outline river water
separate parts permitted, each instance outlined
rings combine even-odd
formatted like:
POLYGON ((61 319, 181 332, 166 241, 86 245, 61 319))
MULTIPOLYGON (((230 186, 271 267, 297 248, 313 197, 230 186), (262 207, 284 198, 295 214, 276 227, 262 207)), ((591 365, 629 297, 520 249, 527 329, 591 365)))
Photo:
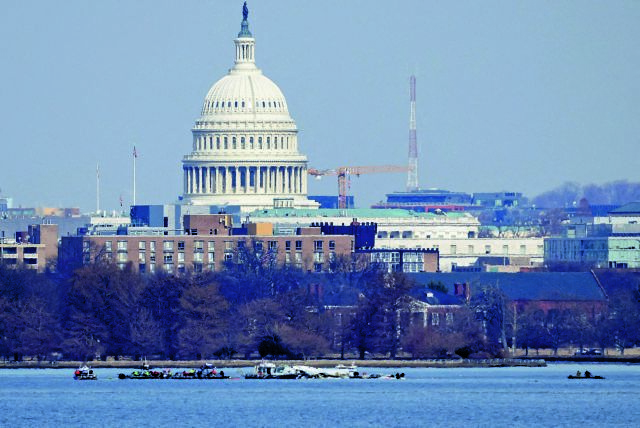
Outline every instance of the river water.
MULTIPOLYGON (((176 426, 321 427, 344 426, 352 427, 483 426, 489 427, 554 426, 590 427, 594 426, 640 426, 640 365, 590 364, 553 364, 545 368, 533 368, 401 369, 406 375, 406 380, 243 380, 118 380, 117 375, 122 369, 97 369, 98 381, 73 381, 72 370, 52 369, 28 369, 0 370, 0 426, 176 426), (595 374, 605 376, 606 380, 568 380, 567 375, 586 368, 595 374)), ((397 372, 392 369, 369 369, 370 372, 397 372)), ((237 369, 225 369, 227 374, 240 376, 237 369)))

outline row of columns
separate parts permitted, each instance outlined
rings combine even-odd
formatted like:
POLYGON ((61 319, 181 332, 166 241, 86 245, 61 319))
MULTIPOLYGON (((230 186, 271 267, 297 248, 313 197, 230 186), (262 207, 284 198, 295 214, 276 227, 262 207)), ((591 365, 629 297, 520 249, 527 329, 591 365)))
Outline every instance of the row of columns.
POLYGON ((306 194, 307 182, 307 167, 295 166, 224 166, 212 167, 184 166, 184 193, 189 194, 306 194))

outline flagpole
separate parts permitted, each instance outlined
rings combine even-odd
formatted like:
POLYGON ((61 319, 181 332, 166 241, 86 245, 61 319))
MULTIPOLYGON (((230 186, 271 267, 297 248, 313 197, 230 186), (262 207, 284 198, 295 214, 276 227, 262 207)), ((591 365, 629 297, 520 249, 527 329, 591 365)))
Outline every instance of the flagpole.
POLYGON ((96 214, 99 215, 100 209, 100 185, 99 180, 100 182, 99 171, 99 163, 97 163, 96 166, 96 214))
POLYGON ((133 156, 133 205, 136 205, 136 166, 137 154, 135 146, 134 145, 133 156))

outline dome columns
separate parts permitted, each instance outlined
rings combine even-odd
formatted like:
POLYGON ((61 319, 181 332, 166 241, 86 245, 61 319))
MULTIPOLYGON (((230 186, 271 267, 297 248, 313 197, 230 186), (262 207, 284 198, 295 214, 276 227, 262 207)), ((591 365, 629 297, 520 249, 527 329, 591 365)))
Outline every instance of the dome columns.
POLYGON ((230 164, 215 166, 184 166, 184 193, 194 195, 222 195, 245 194, 306 195, 306 177, 307 171, 305 166, 293 165, 264 166, 260 165, 235 165, 230 164))

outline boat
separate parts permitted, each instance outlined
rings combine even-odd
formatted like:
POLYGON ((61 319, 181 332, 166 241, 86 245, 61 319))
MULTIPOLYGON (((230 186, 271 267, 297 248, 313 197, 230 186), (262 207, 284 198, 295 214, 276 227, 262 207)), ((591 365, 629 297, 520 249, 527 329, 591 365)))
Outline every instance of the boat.
POLYGON ((299 368, 289 365, 277 365, 273 362, 262 361, 255 365, 253 373, 245 375, 245 379, 297 379, 306 377, 310 377, 300 371, 299 368))
POLYGON ((134 370, 131 374, 120 373, 118 376, 119 379, 167 379, 172 377, 172 373, 169 369, 159 370, 151 370, 149 364, 145 361, 140 370, 134 370))
POLYGON ((75 370, 74 375, 74 379, 77 380, 97 380, 97 376, 92 369, 87 366, 88 365, 84 365, 75 370))
POLYGON ((213 365, 209 364, 204 364, 199 370, 192 369, 174 373, 172 377, 174 379, 228 379, 231 377, 227 375, 226 376, 223 370, 218 371, 213 365))
POLYGON ((582 375, 579 371, 574 375, 570 375, 569 374, 568 379, 605 379, 605 377, 601 376, 593 376, 589 371, 585 371, 584 375, 582 375))
POLYGON ((570 375, 569 374, 568 379, 605 379, 605 377, 601 376, 582 376, 570 375))

